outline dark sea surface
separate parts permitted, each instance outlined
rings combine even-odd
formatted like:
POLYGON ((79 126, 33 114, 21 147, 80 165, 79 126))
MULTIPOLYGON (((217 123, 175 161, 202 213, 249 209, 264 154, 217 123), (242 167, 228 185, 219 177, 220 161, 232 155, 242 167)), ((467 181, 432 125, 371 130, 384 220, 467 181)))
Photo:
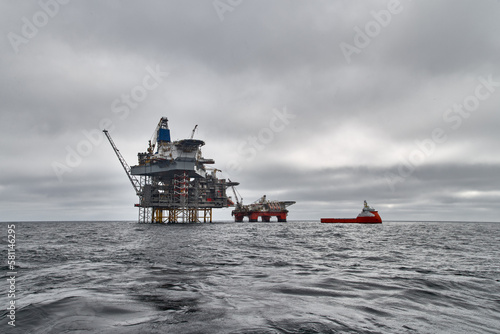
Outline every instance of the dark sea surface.
POLYGON ((20 222, 16 225, 16 307, 16 328, 7 325, 7 223, 0 223, 2 242, 2 277, 0 301, 1 311, 0 333, 327 333, 500 333, 500 224, 490 223, 406 222, 385 222, 381 225, 323 224, 315 222, 261 223, 231 223, 148 225, 131 222, 20 222))

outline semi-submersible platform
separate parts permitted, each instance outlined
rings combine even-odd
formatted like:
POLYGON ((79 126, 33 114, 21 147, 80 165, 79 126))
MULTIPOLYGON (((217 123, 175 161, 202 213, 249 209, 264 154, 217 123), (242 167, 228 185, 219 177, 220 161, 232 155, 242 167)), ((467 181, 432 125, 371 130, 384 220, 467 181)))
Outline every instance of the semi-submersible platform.
POLYGON ((216 174, 220 169, 205 166, 216 163, 213 159, 207 159, 202 156, 201 148, 206 142, 197 139, 193 139, 197 125, 193 130, 190 138, 175 141, 171 140, 170 131, 167 118, 162 116, 150 141, 146 152, 138 153, 138 165, 130 167, 120 153, 107 130, 103 130, 127 175, 139 199, 139 203, 135 205, 139 210, 139 223, 173 223, 196 222, 212 222, 212 209, 236 206, 234 213, 235 221, 242 221, 244 216, 248 217, 250 221, 257 221, 257 217, 262 217, 262 221, 269 221, 270 216, 276 216, 279 221, 286 221, 287 211, 285 207, 294 203, 288 202, 267 201, 265 197, 258 202, 245 207, 236 195, 235 187, 240 183, 224 179, 219 179, 216 174), (227 196, 226 191, 230 186, 233 190, 237 205, 227 196))
POLYGON ((243 205, 236 195, 235 192, 235 197, 237 201, 236 208, 232 212, 236 222, 243 222, 244 217, 248 217, 250 222, 257 222, 260 217, 263 222, 270 222, 271 217, 276 217, 278 222, 286 222, 288 211, 286 207, 296 203, 295 201, 279 201, 267 200, 266 195, 265 195, 253 203, 248 205, 243 205))

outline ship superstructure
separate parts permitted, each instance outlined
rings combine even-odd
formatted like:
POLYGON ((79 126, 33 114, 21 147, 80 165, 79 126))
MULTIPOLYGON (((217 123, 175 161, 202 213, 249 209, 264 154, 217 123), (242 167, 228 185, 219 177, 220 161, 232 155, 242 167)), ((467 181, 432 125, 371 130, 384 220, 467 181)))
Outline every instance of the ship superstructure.
POLYGON ((129 167, 114 144, 108 132, 104 129, 105 133, 128 176, 139 198, 139 203, 135 205, 139 210, 139 223, 212 222, 212 209, 233 206, 234 204, 226 194, 227 188, 236 186, 240 183, 219 179, 216 174, 220 170, 204 166, 216 163, 213 159, 207 159, 202 156, 201 147, 206 143, 198 139, 193 139, 197 125, 193 130, 190 138, 175 141, 171 140, 167 117, 161 117, 146 152, 138 153, 138 165, 129 167))

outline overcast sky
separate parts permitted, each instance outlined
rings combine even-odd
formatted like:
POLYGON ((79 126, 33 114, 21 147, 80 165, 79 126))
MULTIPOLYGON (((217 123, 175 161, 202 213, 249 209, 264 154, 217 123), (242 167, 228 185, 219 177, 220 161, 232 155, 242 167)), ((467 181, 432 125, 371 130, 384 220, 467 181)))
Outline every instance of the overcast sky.
MULTIPOLYGON (((112 1, 43 0, 37 1, 0 1, 0 28, 2 39, 0 54, 0 221, 37 220, 137 220, 136 195, 101 129, 107 127, 129 165, 137 164, 137 152, 144 152, 161 116, 168 117, 173 140, 187 138, 197 123, 196 138, 204 140, 203 155, 214 159, 221 176, 241 183, 238 189, 247 204, 265 194, 272 199, 298 201, 290 210, 289 219, 318 219, 322 217, 356 217, 365 199, 387 220, 442 220, 499 221, 500 183, 500 57, 500 1, 474 1, 351 1, 220 0, 192 1, 112 1)), ((214 212, 215 219, 231 220, 230 208, 214 212)))

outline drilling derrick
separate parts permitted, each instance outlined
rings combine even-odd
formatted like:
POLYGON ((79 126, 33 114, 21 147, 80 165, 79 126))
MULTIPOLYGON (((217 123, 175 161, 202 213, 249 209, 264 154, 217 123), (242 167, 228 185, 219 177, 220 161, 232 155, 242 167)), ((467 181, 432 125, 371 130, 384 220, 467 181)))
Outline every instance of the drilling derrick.
POLYGON ((214 159, 207 159, 202 156, 201 147, 205 145, 204 141, 193 138, 197 125, 190 138, 176 141, 171 141, 167 118, 162 116, 150 141, 146 152, 138 153, 138 165, 129 167, 117 149, 107 131, 104 131, 124 168, 139 198, 139 203, 135 205, 139 210, 139 223, 212 222, 212 209, 233 206, 234 204, 226 195, 227 188, 236 186, 240 183, 217 178, 216 173, 218 169, 206 167, 205 165, 214 164, 214 159))

